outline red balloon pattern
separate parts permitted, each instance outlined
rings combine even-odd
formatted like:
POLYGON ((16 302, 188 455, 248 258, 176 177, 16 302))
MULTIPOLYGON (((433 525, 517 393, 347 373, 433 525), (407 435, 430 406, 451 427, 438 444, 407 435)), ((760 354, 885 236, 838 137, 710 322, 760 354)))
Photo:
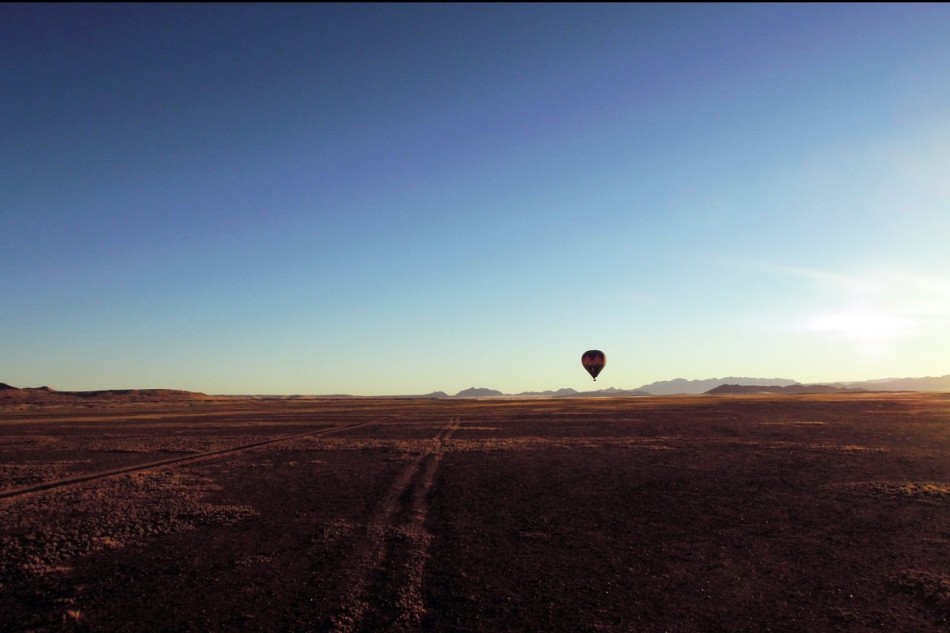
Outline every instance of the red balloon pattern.
POLYGON ((591 375, 595 381, 598 375, 606 364, 606 357, 604 353, 598 350, 589 350, 582 355, 581 361, 583 366, 591 375))

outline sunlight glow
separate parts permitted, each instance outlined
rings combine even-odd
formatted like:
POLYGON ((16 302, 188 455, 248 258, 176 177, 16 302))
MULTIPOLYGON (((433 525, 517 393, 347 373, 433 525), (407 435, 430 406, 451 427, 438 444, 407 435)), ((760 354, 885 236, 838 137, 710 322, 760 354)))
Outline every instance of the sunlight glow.
POLYGON ((846 339, 862 342, 873 343, 880 343, 905 336, 918 326, 916 320, 868 308, 856 308, 850 310, 822 315, 814 318, 806 323, 806 329, 836 335, 846 339))

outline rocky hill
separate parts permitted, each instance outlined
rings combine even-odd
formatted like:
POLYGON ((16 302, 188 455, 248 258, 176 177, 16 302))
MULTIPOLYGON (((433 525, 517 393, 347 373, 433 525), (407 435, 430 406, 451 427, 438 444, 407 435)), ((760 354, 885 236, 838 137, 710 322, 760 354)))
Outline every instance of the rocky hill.
POLYGON ((0 404, 73 404, 89 402, 168 402, 212 399, 211 396, 202 393, 179 390, 163 389, 142 389, 79 391, 58 391, 46 386, 34 388, 18 388, 0 382, 0 404))
POLYGON ((731 377, 690 380, 679 378, 663 381, 659 381, 644 385, 638 388, 651 394, 658 395, 695 394, 705 393, 714 388, 724 385, 759 386, 787 386, 800 384, 793 380, 780 378, 758 378, 729 376, 731 377))
POLYGON ((472 387, 456 393, 454 398, 475 398, 497 396, 504 396, 503 392, 497 390, 486 388, 480 388, 472 387))
POLYGON ((789 385, 772 385, 764 386, 748 385, 724 384, 709 390, 705 394, 805 394, 851 392, 862 392, 867 390, 859 388, 846 388, 820 384, 806 385, 799 384, 789 385))

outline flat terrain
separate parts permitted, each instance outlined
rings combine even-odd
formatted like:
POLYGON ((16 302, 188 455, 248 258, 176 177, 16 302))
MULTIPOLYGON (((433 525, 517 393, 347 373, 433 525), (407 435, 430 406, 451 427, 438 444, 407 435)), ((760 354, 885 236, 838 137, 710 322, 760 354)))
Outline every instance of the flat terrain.
POLYGON ((381 399, 220 400, 0 407, 0 630, 5 631, 796 631, 947 631, 950 626, 950 395, 946 394, 840 394, 816 396, 700 396, 600 399, 443 400, 381 399))

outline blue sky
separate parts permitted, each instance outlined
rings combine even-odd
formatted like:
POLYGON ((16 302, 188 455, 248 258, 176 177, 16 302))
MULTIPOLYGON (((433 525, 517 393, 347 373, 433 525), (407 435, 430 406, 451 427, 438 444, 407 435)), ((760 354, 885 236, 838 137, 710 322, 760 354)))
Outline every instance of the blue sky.
POLYGON ((401 394, 484 386, 509 391, 636 386, 657 380, 737 375, 790 378, 805 382, 950 374, 950 7, 943 5, 31 5, 0 6, 0 382, 77 389, 168 387, 216 393, 401 394), (595 386, 580 366, 580 355, 589 348, 603 349, 609 362, 595 386))

